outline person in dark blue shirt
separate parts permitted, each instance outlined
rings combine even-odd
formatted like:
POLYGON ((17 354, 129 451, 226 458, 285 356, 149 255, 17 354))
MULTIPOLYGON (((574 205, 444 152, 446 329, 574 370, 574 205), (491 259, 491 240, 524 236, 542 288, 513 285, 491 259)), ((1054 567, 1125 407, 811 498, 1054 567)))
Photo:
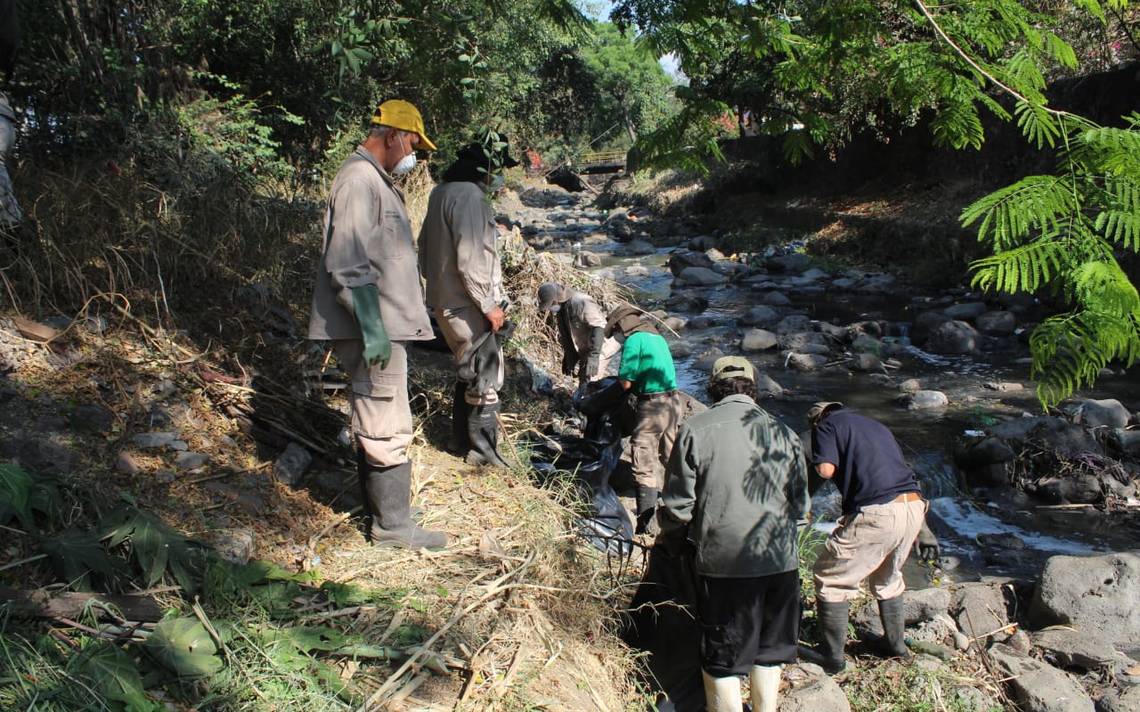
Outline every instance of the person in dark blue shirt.
POLYGON ((842 496, 842 515, 813 568, 817 600, 817 612, 823 640, 819 648, 807 656, 833 674, 844 669, 843 647, 846 637, 850 601, 858 595, 860 585, 865 579, 878 603, 883 626, 885 652, 891 656, 910 657, 903 639, 904 621, 901 595, 906 587, 901 570, 924 524, 928 503, 922 498, 916 476, 906 462, 896 440, 887 427, 873 419, 846 409, 838 402, 815 403, 807 414, 812 430, 811 462, 820 478, 833 480, 842 496))

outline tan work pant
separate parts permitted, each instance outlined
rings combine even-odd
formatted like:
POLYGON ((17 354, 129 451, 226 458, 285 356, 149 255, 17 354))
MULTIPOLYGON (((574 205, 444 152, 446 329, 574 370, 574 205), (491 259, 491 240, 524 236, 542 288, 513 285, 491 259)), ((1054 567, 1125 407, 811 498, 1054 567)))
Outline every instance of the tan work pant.
POLYGON ((413 437, 413 423, 408 394, 408 363, 405 343, 391 342, 392 356, 386 368, 381 369, 378 364, 370 368, 365 367, 363 360, 363 342, 359 339, 347 340, 334 340, 332 344, 340 365, 350 377, 352 405, 351 425, 357 442, 371 465, 378 467, 387 467, 408 462, 406 450, 413 437))
POLYGON ((817 596, 821 600, 834 603, 852 600, 857 597, 860 583, 866 579, 872 594, 878 600, 887 600, 902 594, 906 587, 901 570, 922 527, 928 506, 926 501, 919 499, 908 502, 897 501, 865 507, 858 513, 841 517, 814 566, 814 578, 817 596))
POLYGON ((632 469, 635 480, 640 485, 661 490, 664 485, 665 468, 672 450, 681 418, 681 402, 677 392, 666 395, 646 398, 638 397, 635 423, 630 439, 632 469))
MULTIPOLYGON (((482 313, 475 307, 463 307, 458 309, 435 310, 434 314, 443 336, 453 355, 457 370, 463 367, 470 367, 476 351, 474 344, 482 335, 490 330, 490 324, 482 313)), ((500 366, 494 387, 480 392, 474 382, 469 382, 465 395, 465 401, 470 405, 487 405, 497 403, 499 399, 498 392, 502 387, 504 379, 503 360, 500 353, 500 366)))

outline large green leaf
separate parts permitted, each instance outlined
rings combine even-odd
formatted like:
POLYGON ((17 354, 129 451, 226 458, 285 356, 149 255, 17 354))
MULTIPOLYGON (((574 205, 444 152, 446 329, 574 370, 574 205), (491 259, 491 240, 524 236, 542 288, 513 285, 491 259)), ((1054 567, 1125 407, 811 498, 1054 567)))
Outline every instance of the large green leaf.
POLYGON ((29 510, 29 502, 32 485, 32 477, 20 467, 10 463, 2 463, 0 467, 0 523, 4 523, 14 517, 18 518, 21 524, 26 527, 31 523, 31 514, 29 510))
MULTIPOLYGON (((88 682, 91 688, 104 697, 106 702, 121 703, 114 708, 134 712, 147 712, 164 709, 161 705, 146 696, 141 677, 134 661, 122 650, 110 643, 100 641, 88 645, 70 665, 72 674, 88 682)), ((96 708, 96 700, 91 700, 92 708, 96 708)))
POLYGON ((344 634, 334 628, 310 626, 295 626, 284 628, 267 628, 261 631, 259 636, 262 642, 268 645, 275 644, 279 645, 283 644, 291 646, 301 652, 306 653, 316 650, 323 651, 331 651, 339 649, 347 644, 348 640, 344 634))
POLYGON ((163 621, 157 625, 154 632, 146 641, 146 650, 155 660, 180 677, 189 678, 208 677, 218 672, 223 666, 222 660, 216 655, 217 650, 213 641, 201 623, 193 618, 177 618, 163 621))
POLYGON ((193 573, 199 568, 195 550, 188 539, 149 513, 132 509, 121 509, 110 515, 110 524, 105 531, 109 547, 114 548, 128 542, 132 558, 137 562, 147 586, 152 586, 159 582, 168 568, 180 586, 191 594, 197 590, 197 576, 193 573))
POLYGON ((40 542, 41 551, 47 555, 58 576, 67 582, 76 584, 80 588, 87 589, 91 588, 90 572, 97 574, 107 581, 112 581, 118 578, 122 573, 123 562, 114 560, 109 556, 96 534, 72 527, 54 536, 42 538, 40 542))

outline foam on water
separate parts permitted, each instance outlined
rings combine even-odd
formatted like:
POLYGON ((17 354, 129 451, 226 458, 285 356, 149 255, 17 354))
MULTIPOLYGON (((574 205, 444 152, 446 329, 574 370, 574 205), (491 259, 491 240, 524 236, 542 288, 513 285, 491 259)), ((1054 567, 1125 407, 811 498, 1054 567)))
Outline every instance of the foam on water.
POLYGON ((938 497, 931 502, 931 511, 943 521, 956 535, 953 540, 948 539, 943 542, 953 547, 954 540, 971 542, 978 534, 1012 534, 1018 537, 1029 547, 1036 550, 1055 553, 1080 555, 1097 553, 1103 550, 1079 542, 1031 532, 1022 528, 1005 522, 976 508, 965 501, 949 497, 938 497))

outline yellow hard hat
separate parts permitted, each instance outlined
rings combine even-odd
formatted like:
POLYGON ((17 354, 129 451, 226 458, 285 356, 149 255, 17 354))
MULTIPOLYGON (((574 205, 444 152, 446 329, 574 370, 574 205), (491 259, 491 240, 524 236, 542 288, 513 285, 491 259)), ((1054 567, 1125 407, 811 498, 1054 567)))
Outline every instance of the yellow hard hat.
POLYGON ((370 123, 374 125, 382 125, 417 134, 420 140, 419 148, 434 151, 437 147, 426 135, 423 121, 420 111, 412 104, 403 100, 394 99, 385 101, 378 105, 371 119, 370 123))

